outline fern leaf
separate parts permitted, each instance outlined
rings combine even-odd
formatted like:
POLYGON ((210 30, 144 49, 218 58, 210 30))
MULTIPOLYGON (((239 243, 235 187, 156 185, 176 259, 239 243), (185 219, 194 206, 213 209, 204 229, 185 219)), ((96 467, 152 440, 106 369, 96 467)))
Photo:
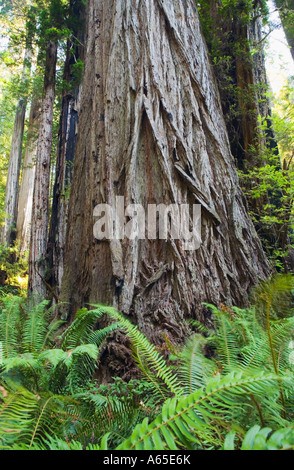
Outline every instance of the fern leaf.
POLYGON ((213 362, 205 358, 203 351, 203 347, 207 342, 205 338, 198 334, 193 334, 188 340, 181 352, 180 357, 180 364, 179 375, 185 387, 185 394, 190 394, 194 391, 203 386, 208 378, 212 376, 215 371, 215 368, 213 362))
MULTIPOLYGON (((251 450, 294 450, 294 427, 292 426, 286 427, 273 432, 271 428, 262 428, 256 425, 248 430, 241 444, 240 448, 242 451, 251 450)), ((224 450, 236 450, 235 440, 236 440, 236 431, 231 431, 226 437, 224 445, 224 450)))
POLYGON ((20 304, 24 301, 17 297, 13 297, 9 299, 5 299, 3 308, 1 308, 0 315, 0 339, 2 346, 2 352, 4 357, 7 358, 17 354, 19 351, 19 335, 18 324, 20 320, 20 304))
POLYGON ((103 311, 98 310, 94 310, 80 309, 76 314, 74 322, 70 325, 64 333, 62 337, 62 347, 65 349, 72 349, 80 345, 85 343, 89 344, 89 337, 93 332, 93 328, 98 319, 104 315, 103 311))
POLYGON ((110 316, 110 318, 119 322, 121 326, 126 332, 133 344, 138 350, 148 364, 150 368, 152 368, 156 371, 157 377, 163 380, 163 381, 171 392, 176 395, 182 395, 183 390, 177 378, 172 371, 167 365, 163 357, 157 352, 155 348, 139 330, 136 326, 135 326, 115 309, 111 307, 107 307, 99 305, 98 304, 97 309, 98 314, 102 312, 110 316))
POLYGON ((220 425, 224 417, 226 410, 236 406, 240 395, 247 396, 249 393, 262 394, 271 386, 276 379, 273 375, 263 375, 253 378, 248 378, 244 377, 240 374, 232 374, 223 378, 216 377, 210 380, 206 387, 199 390, 186 397, 169 399, 164 405, 161 414, 149 425, 146 420, 135 428, 131 436, 118 447, 117 450, 136 449, 144 449, 148 444, 148 450, 157 449, 193 448, 193 444, 200 445, 201 441, 199 435, 204 436, 206 431, 208 436, 211 431, 209 424, 209 419, 218 419, 220 425))

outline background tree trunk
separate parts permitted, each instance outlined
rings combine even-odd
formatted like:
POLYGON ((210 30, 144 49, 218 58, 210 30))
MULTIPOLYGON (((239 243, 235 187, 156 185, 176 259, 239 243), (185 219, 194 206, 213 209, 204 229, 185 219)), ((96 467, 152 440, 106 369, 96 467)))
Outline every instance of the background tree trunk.
POLYGON ((225 4, 220 1, 204 1, 200 0, 202 25, 214 63, 220 92, 222 107, 224 114, 232 153, 236 160, 237 167, 243 172, 241 183, 246 194, 250 212, 255 214, 255 227, 263 242, 264 247, 271 258, 276 250, 283 250, 281 232, 283 226, 279 223, 273 224, 268 229, 261 216, 268 204, 278 208, 281 206, 282 191, 269 190, 257 199, 252 193, 253 188, 261 185, 257 175, 258 169, 268 164, 282 168, 278 152, 278 147, 272 124, 270 99, 267 94, 268 86, 265 66, 263 22, 264 18, 264 3, 259 0, 250 5, 241 1, 225 4))
POLYGON ((28 126, 28 138, 26 146, 19 195, 17 225, 17 238, 19 241, 19 248, 22 253, 29 249, 31 222, 33 196, 35 173, 36 157, 37 151, 38 133, 40 125, 40 100, 36 98, 32 101, 28 126))
POLYGON ((48 247, 48 257, 50 273, 49 283, 59 297, 64 266, 63 265, 70 189, 71 185, 75 150, 77 141, 79 98, 82 70, 80 70, 82 66, 84 53, 84 30, 85 8, 83 1, 79 0, 71 0, 71 17, 76 19, 76 24, 72 31, 72 35, 67 44, 67 55, 64 70, 63 80, 66 85, 63 93, 62 106, 59 128, 59 137, 57 153, 56 169, 50 225, 48 247))
MULTIPOLYGON (((261 151, 265 148, 272 149, 273 155, 277 155, 276 164, 280 165, 278 146, 273 127, 271 103, 268 95, 269 87, 266 70, 265 61, 265 55, 264 48, 265 44, 263 30, 263 19, 260 12, 258 10, 253 13, 253 17, 249 24, 248 28, 249 52, 252 58, 251 65, 253 72, 253 81, 255 110, 255 114, 263 119, 267 125, 266 124, 265 130, 255 129, 255 140, 257 144, 257 153, 261 151), (253 48, 256 52, 252 55, 250 51, 253 48)), ((257 124, 258 126, 258 120, 256 118, 257 124)))
POLYGON ((244 170, 264 164, 259 155, 264 151, 262 147, 277 148, 277 144, 273 131, 271 119, 271 111, 269 99, 266 94, 268 90, 264 56, 264 47, 262 31, 263 9, 262 3, 258 0, 248 9, 248 4, 241 1, 236 2, 233 6, 229 4, 225 7, 222 1, 209 0, 200 2, 202 23, 210 52, 213 58, 220 92, 222 105, 228 132, 232 153, 240 170, 244 170), (259 128, 258 115, 267 120, 267 127, 265 131, 259 128))
MULTIPOLYGON (((7 215, 5 220, 5 224, 2 228, 1 233, 1 243, 11 246, 16 237, 16 227, 18 203, 19 185, 22 151, 23 138, 27 103, 27 98, 23 95, 24 91, 22 89, 22 95, 18 101, 17 106, 12 137, 6 186, 5 201, 4 211, 7 215)), ((32 52, 31 47, 27 47, 25 51, 24 61, 21 82, 21 86, 24 88, 31 69, 31 58, 32 52)))
MULTIPOLYGON (((250 287, 269 273, 268 265, 259 240, 248 215, 244 198, 240 189, 224 121, 216 83, 200 28, 195 2, 191 0, 132 2, 128 0, 108 0, 107 5, 101 0, 88 0, 85 73, 82 92, 79 131, 70 203, 62 297, 71 306, 63 315, 71 318, 79 307, 94 301, 113 305, 136 322, 148 337, 157 344, 162 344, 164 332, 173 341, 181 341, 186 333, 185 319, 193 317, 209 323, 209 311, 202 302, 218 304, 225 302, 240 306, 246 304, 250 287), (125 204, 140 203, 147 209, 147 204, 193 203, 202 205, 202 245, 197 251, 184 251, 180 241, 145 240, 97 241, 93 235, 93 208, 100 203, 114 204, 116 195, 125 196, 125 204)), ((110 372, 117 367, 115 361, 108 365, 110 372)))
POLYGON ((290 50, 294 62, 294 0, 275 0, 275 3, 279 10, 280 17, 285 34, 290 50))
POLYGON ((48 280, 58 295, 60 289, 63 272, 63 263, 68 207, 68 194, 71 183, 75 149, 77 137, 77 124, 78 120, 77 103, 74 97, 70 94, 64 94, 62 101, 62 108, 60 121, 60 125, 58 149, 56 165, 55 182, 53 192, 52 215, 51 214, 48 248, 48 258, 50 273, 48 280))
POLYGON ((49 195, 50 173, 52 138, 53 112, 55 93, 55 82, 57 55, 57 43, 50 40, 47 49, 44 84, 44 95, 40 119, 40 124, 37 153, 33 199, 29 264, 29 276, 28 295, 39 295, 44 297, 46 293, 46 259, 48 228, 49 218, 49 195))

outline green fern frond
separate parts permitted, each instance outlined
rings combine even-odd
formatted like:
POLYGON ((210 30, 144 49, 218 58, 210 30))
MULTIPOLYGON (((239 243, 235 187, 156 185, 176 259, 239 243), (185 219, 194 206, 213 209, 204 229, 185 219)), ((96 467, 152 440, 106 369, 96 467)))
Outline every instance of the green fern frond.
POLYGON ((4 304, 0 311, 0 339, 2 346, 2 352, 4 357, 7 358, 17 354, 19 351, 20 344, 19 337, 19 327, 18 325, 20 321, 20 306, 24 301, 18 297, 12 297, 4 300, 4 304))
MULTIPOLYGON (((260 336, 256 336, 252 342, 242 349, 242 368, 259 367, 265 367, 271 370, 272 366, 272 363, 270 347, 267 335, 263 332, 260 336)), ((289 357, 287 354, 287 349, 294 330, 294 317, 275 322, 271 321, 271 332, 272 342, 279 360, 278 361, 279 369, 283 367, 289 367, 289 357)))
POLYGON ((37 446, 36 445, 35 450, 41 450, 60 451, 79 451, 84 450, 82 444, 79 442, 72 440, 69 442, 57 437, 49 436, 48 437, 44 443, 41 448, 37 446))
POLYGON ((0 311, 0 340, 2 344, 4 357, 8 358, 23 353, 39 352, 49 345, 55 332, 62 322, 56 321, 50 323, 52 315, 52 309, 48 309, 48 301, 44 301, 32 307, 30 304, 26 305, 23 299, 16 297, 5 299, 4 304, 0 311))
POLYGON ((182 350, 180 356, 179 376, 185 388, 184 389, 186 395, 191 393, 200 388, 206 383, 207 379, 213 376, 214 372, 216 372, 216 368, 213 362, 205 357, 203 352, 203 348, 208 341, 202 336, 198 334, 194 334, 188 340, 182 350))
MULTIPOLYGON (((213 331, 209 328, 208 328, 199 321, 194 319, 190 319, 188 323, 197 330, 197 332, 201 333, 202 335, 209 336, 211 335, 213 331)), ((203 304, 210 307, 212 306, 209 304, 203 304)))
POLYGON ((71 349, 76 347, 82 344, 89 344, 89 338, 93 333, 93 328, 95 324, 103 315, 103 311, 98 310, 94 310, 80 309, 76 314, 75 318, 73 322, 65 331, 62 336, 62 349, 71 349))
POLYGON ((29 353, 25 353, 20 355, 11 357, 12 358, 5 359, 2 364, 3 364, 3 373, 7 374, 10 371, 14 369, 33 371, 36 373, 36 370, 41 367, 35 354, 29 353))
POLYGON ((71 392, 75 394, 75 391, 81 387, 85 386, 91 379, 94 373, 97 366, 98 352, 99 354, 98 347, 94 344, 89 344, 87 345, 82 345, 78 346, 71 351, 67 353, 67 357, 64 363, 68 370, 67 379, 71 392))
POLYGON ((158 378, 162 379, 168 388, 170 392, 176 395, 182 395, 183 390, 177 378, 173 373, 170 367, 169 368, 164 359, 156 350, 156 349, 138 329, 137 326, 135 326, 115 309, 111 307, 107 307, 99 305, 96 307, 97 314, 104 313, 114 320, 118 321, 121 326, 126 332, 132 343, 144 358, 149 367, 155 371, 158 378))
POLYGON ((23 339, 24 348, 25 348, 27 352, 36 351, 41 351, 44 346, 44 340, 47 335, 48 322, 47 317, 48 315, 46 311, 49 303, 48 301, 44 301, 34 306, 29 312, 28 317, 24 324, 23 339))
POLYGON ((15 391, 10 391, 5 388, 5 398, 3 395, 0 412, 0 446, 3 447, 11 445, 14 441, 18 439, 23 432, 27 432, 31 423, 30 415, 34 412, 35 406, 35 396, 26 390, 27 389, 20 388, 15 391))
POLYGON ((39 364, 43 364, 50 371, 49 364, 51 367, 51 372, 49 376, 49 388, 60 393, 64 387, 68 385, 73 394, 75 389, 77 389, 83 385, 84 387, 90 381, 97 366, 98 348, 95 344, 84 344, 70 350, 64 351, 60 349, 48 350, 41 353, 38 358, 39 364))
POLYGON ((59 396, 48 393, 34 394, 23 388, 20 388, 15 391, 8 390, 7 395, 3 400, 0 412, 0 445, 5 447, 17 444, 28 446, 29 448, 35 445, 42 445, 47 434, 54 435, 61 437, 63 432, 70 423, 72 415, 71 410, 75 407, 75 414, 79 413, 75 402, 72 397, 59 396))
POLYGON ((0 341, 0 370, 3 363, 4 359, 4 352, 3 343, 4 342, 0 341))
MULTIPOLYGON (((101 441, 101 445, 97 444, 88 444, 87 446, 83 446, 82 443, 74 440, 72 440, 69 442, 62 439, 56 437, 48 436, 44 443, 41 447, 36 445, 29 450, 42 450, 65 451, 83 451, 81 450, 91 451, 106 450, 108 449, 107 440, 109 436, 106 434, 101 441)), ((18 450, 18 446, 14 446, 12 450, 18 450)))
POLYGON ((95 344, 99 347, 100 347, 105 339, 110 333, 114 331, 120 327, 120 323, 115 323, 113 324, 108 326, 102 329, 96 330, 89 334, 88 341, 90 343, 95 344))
POLYGON ((46 334, 43 340, 43 344, 40 344, 40 348, 39 351, 43 351, 46 347, 53 345, 52 344, 56 339, 56 334, 60 327, 64 324, 64 320, 56 320, 51 322, 50 321, 49 326, 47 323, 46 334))
POLYGON ((67 355, 66 351, 65 351, 61 349, 50 349, 44 351, 40 353, 38 359, 41 364, 49 364, 54 367, 53 368, 57 367, 60 363, 66 360, 67 355))
POLYGON ((100 441, 107 433, 111 438, 112 443, 118 443, 123 441, 127 436, 130 430, 137 424, 141 409, 140 404, 128 399, 127 397, 103 396, 99 394, 91 393, 87 393, 77 394, 76 398, 79 402, 79 409, 83 411, 83 416, 84 420, 80 422, 80 427, 75 431, 80 435, 86 436, 93 438, 94 436, 96 442, 100 441))
POLYGON ((257 312, 259 313, 258 318, 265 327, 266 321, 266 312, 268 305, 270 308, 270 313, 271 319, 282 318, 293 315, 293 312, 291 308, 292 294, 294 286, 294 277, 290 274, 279 274, 274 276, 269 280, 263 281, 254 289, 252 294, 254 302, 257 308, 257 312))
POLYGON ((210 420, 214 420, 221 424, 225 419, 227 411, 239 405, 241 396, 246 398, 249 394, 260 395, 266 393, 276 379, 274 375, 260 375, 256 377, 247 378, 239 374, 232 374, 224 377, 217 376, 210 380, 205 388, 199 390, 186 397, 169 399, 163 406, 161 413, 150 425, 147 418, 133 430, 133 434, 116 449, 121 450, 133 449, 140 450, 175 450, 181 448, 194 449, 195 445, 200 447, 202 439, 206 432, 208 437, 211 432, 210 420))
MULTIPOLYGON (((241 444, 239 444, 240 450, 294 450, 294 426, 284 428, 273 432, 271 428, 262 428, 256 424, 246 434, 241 444)), ((231 431, 226 437, 224 445, 224 450, 236 450, 235 442, 237 433, 235 431, 231 431)))
POLYGON ((168 398, 169 391, 166 387, 164 383, 159 377, 155 375, 149 367, 144 355, 139 348, 132 345, 133 356, 136 364, 143 374, 147 379, 149 383, 153 388, 153 397, 158 403, 168 398))

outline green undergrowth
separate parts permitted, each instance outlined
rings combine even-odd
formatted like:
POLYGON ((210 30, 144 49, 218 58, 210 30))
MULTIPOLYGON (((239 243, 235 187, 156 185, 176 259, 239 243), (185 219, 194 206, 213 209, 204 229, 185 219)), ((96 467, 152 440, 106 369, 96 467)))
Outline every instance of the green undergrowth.
POLYGON ((246 309, 208 305, 213 314, 214 328, 209 330, 196 321, 191 321, 191 333, 183 347, 165 343, 171 354, 167 360, 139 329, 112 307, 97 305, 78 311, 72 324, 65 329, 58 316, 58 308, 50 307, 47 301, 31 306, 21 297, 8 297, 2 300, 0 317, 0 449, 49 450, 174 450, 178 449, 199 450, 255 450, 289 449, 294 447, 294 383, 293 378, 294 356, 294 322, 292 306, 293 276, 280 275, 259 285, 252 294, 252 305, 246 309), (125 382, 120 377, 114 377, 110 384, 98 384, 100 359, 109 338, 114 342, 116 330, 127 335, 132 345, 132 354, 142 377, 125 382), (102 318, 105 326, 108 317, 108 327, 100 327, 102 318))

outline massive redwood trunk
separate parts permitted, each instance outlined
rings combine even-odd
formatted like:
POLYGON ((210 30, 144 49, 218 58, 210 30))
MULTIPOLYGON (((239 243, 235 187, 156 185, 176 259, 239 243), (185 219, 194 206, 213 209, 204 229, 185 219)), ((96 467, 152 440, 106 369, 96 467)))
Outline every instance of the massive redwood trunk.
POLYGON ((194 0, 151 0, 144 2, 125 0, 88 0, 85 74, 82 92, 79 131, 71 195, 62 294, 62 300, 70 303, 63 315, 73 316, 79 306, 94 302, 114 305, 123 313, 129 315, 155 344, 162 343, 162 333, 177 341, 186 335, 185 319, 195 317, 203 321, 209 321, 208 309, 203 306, 203 302, 243 305, 247 302, 249 289, 259 280, 268 274, 268 265, 259 240, 248 215, 245 200, 240 189, 226 130, 216 83, 202 36, 194 0), (93 208, 100 203, 114 204, 116 195, 125 196, 125 204, 138 203, 147 208, 147 204, 193 203, 202 205, 202 245, 197 251, 184 251, 182 242, 175 240, 147 240, 96 241, 93 235, 93 208))

